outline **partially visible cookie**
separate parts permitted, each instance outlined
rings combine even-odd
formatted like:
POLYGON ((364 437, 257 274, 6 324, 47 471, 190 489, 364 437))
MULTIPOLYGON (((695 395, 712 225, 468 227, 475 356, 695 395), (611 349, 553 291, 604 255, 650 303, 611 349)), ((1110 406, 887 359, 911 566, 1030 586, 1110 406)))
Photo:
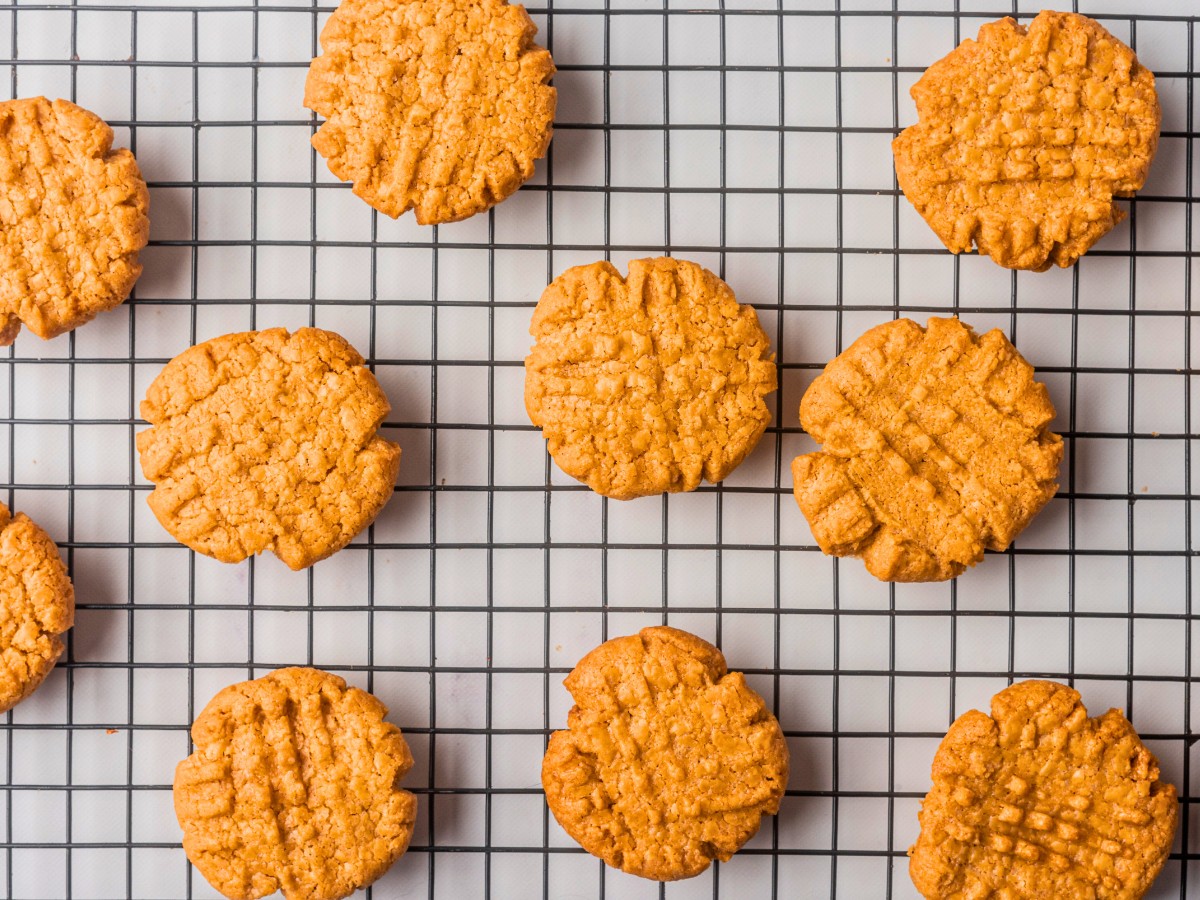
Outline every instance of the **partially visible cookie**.
POLYGON ((361 356, 339 334, 305 327, 292 334, 277 328, 226 335, 194 346, 170 361, 150 385, 140 413, 153 427, 138 434, 137 444, 145 477, 157 485, 147 501, 161 524, 178 540, 197 551, 224 562, 236 562, 269 549, 292 569, 305 568, 337 551, 371 523, 393 493, 401 449, 376 433, 390 408, 385 395, 361 356))
POLYGON ((705 870, 715 858, 726 862, 758 830, 762 815, 777 813, 788 779, 789 750, 778 722, 739 672, 729 673, 721 651, 690 633, 667 627, 650 627, 635 635, 609 640, 584 657, 564 682, 576 702, 568 717, 568 729, 552 734, 543 762, 542 780, 549 808, 563 828, 590 853, 631 874, 663 881, 692 877, 705 870))
POLYGON ((231 900, 253 900, 281 891, 287 900, 338 900, 377 880, 408 847, 416 818, 417 799, 398 785, 414 762, 398 727, 384 721, 387 710, 371 693, 348 687, 342 678, 311 668, 285 668, 261 678, 226 687, 211 700, 191 727, 196 751, 177 766, 174 782, 174 802, 187 856, 209 883, 231 900))
POLYGON ((557 91, 547 83, 555 71, 549 52, 533 43, 536 28, 523 7, 500 0, 343 0, 324 26, 320 38, 323 53, 311 62, 303 103, 326 119, 311 141, 338 179, 352 181, 354 192, 378 210, 395 218, 412 207, 420 225, 457 221, 487 209, 513 193, 533 173, 535 161, 545 154, 552 132, 557 91))
POLYGON ((1159 764, 1119 709, 1090 719, 1077 691, 1052 681, 1026 681, 1009 687, 992 698, 991 716, 972 709, 953 722, 931 764, 933 784, 920 810, 921 833, 909 853, 912 882, 927 900, 958 900, 962 898, 1138 900, 1147 891, 1165 863, 1172 844, 1178 815, 1176 789, 1160 780, 1159 764))
POLYGON ((13 343, 22 323, 45 340, 71 330, 124 301, 142 270, 137 257, 147 242, 149 193, 129 149, 112 150, 113 132, 99 116, 67 101, 36 98, 0 101, 0 346, 13 343))
POLYGON ((721 482, 754 448, 771 418, 765 397, 776 389, 776 370, 768 339, 751 307, 740 304, 727 284, 696 263, 669 258, 632 260, 626 279, 607 261, 568 269, 544 290, 529 328, 536 342, 526 360, 525 405, 532 421, 542 429, 551 455, 562 470, 605 496, 620 499, 695 489, 702 480, 721 482))
POLYGON ((1004 550, 1057 491, 1056 478, 1063 451, 1062 439, 1048 429, 1055 412, 1044 385, 1034 379, 1034 370, 998 329, 980 336, 957 319, 930 318, 927 329, 906 318, 873 327, 827 365, 802 398, 800 416, 803 427, 822 446, 820 451, 795 458, 792 465, 795 498, 823 552, 838 556, 860 556, 873 576, 885 581, 939 581, 955 577, 982 559, 985 549, 1004 550))
POLYGON ((1041 271, 1053 264, 1070 266, 1126 215, 1113 202, 1114 196, 1128 196, 1142 187, 1157 146, 1161 116, 1153 74, 1139 63, 1132 50, 1091 19, 1077 14, 1042 11, 1026 29, 1008 17, 981 27, 977 40, 968 40, 929 68, 911 90, 920 120, 896 137, 893 148, 899 186, 950 251, 957 253, 977 248, 1004 267, 1041 271))
POLYGON ((49 536, 23 513, 12 516, 8 508, 0 504, 0 669, 0 714, 28 697, 42 682, 66 648, 62 636, 73 625, 75 604, 73 587, 57 548, 49 536))

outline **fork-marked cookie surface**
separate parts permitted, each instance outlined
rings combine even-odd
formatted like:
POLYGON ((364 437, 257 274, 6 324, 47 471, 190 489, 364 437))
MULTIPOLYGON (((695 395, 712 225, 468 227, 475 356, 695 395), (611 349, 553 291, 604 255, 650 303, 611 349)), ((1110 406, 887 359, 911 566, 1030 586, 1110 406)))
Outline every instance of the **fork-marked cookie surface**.
POLYGON ((872 574, 885 581, 939 581, 954 577, 981 560, 985 549, 1004 550, 1057 491, 1056 477, 1063 450, 1061 438, 1048 430, 1055 411, 1044 385, 1034 380, 1034 370, 998 329, 979 336, 957 319, 930 318, 927 329, 905 318, 871 328, 829 364, 803 395, 800 412, 802 426, 823 448, 793 460, 794 495, 823 552, 839 556, 861 556, 872 574))
POLYGON ((1137 900, 1149 889, 1171 850, 1178 812, 1175 787, 1161 781, 1158 763, 1121 712, 1114 709, 1090 719, 1077 691, 1065 685, 1044 681, 1025 681, 1011 686, 993 697, 990 716, 975 709, 964 714, 950 727, 932 762, 933 785, 920 811, 921 832, 910 852, 910 872, 917 889, 929 900, 976 897, 998 900, 1137 900))
POLYGON ((1039 271, 1072 264, 1126 215, 1113 202, 1114 196, 1127 196, 1142 187, 1156 149, 1161 115, 1153 74, 1140 64, 1131 50, 1092 19, 1077 14, 1042 11, 1026 29, 1010 17, 982 26, 977 40, 968 40, 930 67, 911 90, 920 119, 892 142, 898 181, 905 194, 951 252, 960 253, 976 247, 1004 267, 1039 271))
POLYGON ((755 447, 771 418, 765 398, 776 389, 776 368, 768 340, 752 307, 740 304, 729 287, 712 273, 693 262, 664 257, 631 261, 625 278, 608 261, 570 268, 545 288, 529 329, 536 342, 526 360, 525 403, 532 422, 542 428, 550 454, 562 470, 603 495, 617 499, 693 490, 704 480, 715 483, 724 479, 755 447))
POLYGON ((409 846, 416 815, 417 798, 397 785, 414 762, 399 729, 383 720, 387 710, 373 695, 347 685, 340 677, 310 668, 289 668, 223 689, 208 703, 191 728, 196 751, 176 767, 174 801, 187 856, 214 888, 233 900, 255 900, 281 890, 286 900, 338 900, 378 879, 409 846))
POLYGON ((322 54, 312 61, 305 86, 305 105, 326 118, 311 142, 338 178, 352 181, 354 192, 384 214, 395 217, 412 208, 420 225, 457 221, 484 210, 506 198, 532 175, 535 161, 545 154, 550 138, 557 94, 547 83, 555 71, 549 52, 533 43, 536 28, 523 7, 500 0, 343 0, 321 31, 322 54))
POLYGON ((762 815, 777 813, 788 779, 788 748, 778 722, 739 672, 728 673, 724 657, 716 647, 687 632, 662 626, 608 641, 585 656, 564 682, 576 702, 568 717, 568 729, 552 734, 543 762, 542 779, 549 807, 562 827, 589 852, 617 868, 642 877, 663 880, 687 878, 706 870, 714 859, 727 860, 758 830, 762 815))
POLYGON ((390 407, 375 377, 356 350, 336 333, 304 327, 292 334, 277 328, 222 336, 194 346, 168 363, 150 386, 140 411, 151 427, 136 436, 143 472, 156 486, 147 501, 161 524, 181 543, 224 562, 236 562, 269 549, 292 569, 303 569, 341 549, 374 519, 393 493, 401 449, 377 433, 390 407))
POLYGON ((5 712, 30 695, 44 680, 65 650, 63 635, 73 625, 75 604, 73 587, 57 547, 44 530, 22 513, 13 516, 5 505, 0 504, 0 688, 0 713, 5 712))
POLYGON ((125 300, 142 270, 137 258, 149 237, 149 194, 132 154, 128 149, 112 150, 113 130, 95 114, 67 101, 40 97, 0 102, 0 346, 13 343, 22 323, 40 337, 48 339, 69 331, 125 300))

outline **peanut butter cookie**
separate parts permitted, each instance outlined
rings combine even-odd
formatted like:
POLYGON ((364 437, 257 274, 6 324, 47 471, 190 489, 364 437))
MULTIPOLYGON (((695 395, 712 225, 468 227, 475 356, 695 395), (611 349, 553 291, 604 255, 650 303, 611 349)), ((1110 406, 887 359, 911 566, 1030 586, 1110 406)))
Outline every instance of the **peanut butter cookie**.
POLYGON ((194 346, 168 363, 150 386, 140 414, 153 426, 136 437, 143 473, 156 487, 147 501, 159 521, 179 542, 222 562, 236 562, 269 549, 292 569, 303 569, 341 549, 373 520, 393 493, 401 448, 376 434, 390 407, 380 386, 360 355, 338 334, 306 327, 292 334, 279 328, 225 335, 194 346))
POLYGON ((952 253, 970 251, 973 245, 1004 267, 1042 271, 1051 265, 1070 266, 1126 215, 1113 202, 1113 196, 1128 196, 1142 187, 1158 141, 1161 113, 1152 73, 1139 64, 1133 52, 1096 22, 1078 14, 1043 11, 1025 29, 1009 17, 983 26, 976 40, 968 40, 930 68, 911 90, 920 121, 902 132, 893 144, 897 176, 901 189, 952 253))
POLYGON ((555 71, 549 52, 533 44, 536 29, 524 7, 499 0, 343 0, 321 31, 322 55, 311 61, 303 104, 327 119, 311 140, 338 179, 352 181, 354 192, 378 210, 394 218, 413 207, 419 224, 434 224, 464 219, 505 199, 533 174, 535 161, 545 154, 552 132, 557 91, 547 83, 555 71))
POLYGON ((824 553, 840 556, 861 556, 871 574, 884 581, 939 581, 955 577, 982 559, 985 549, 1004 550, 1057 491, 1056 477, 1063 450, 1061 438, 1048 430, 1055 411, 1044 385, 1034 380, 1034 371, 998 329, 979 337, 957 319, 930 318, 927 330, 904 318, 872 328, 826 366, 801 399, 800 422, 823 449, 793 460, 794 495, 824 553))
POLYGON ((627 280, 607 261, 568 269, 548 286, 536 307, 530 330, 536 342, 526 361, 525 403, 532 422, 542 428, 551 455, 562 470, 605 496, 620 499, 696 489, 702 478, 714 483, 723 480, 754 448, 771 418, 764 397, 776 389, 776 370, 769 343, 753 309, 739 303, 728 285, 696 263, 667 258, 631 261, 627 280))
POLYGON ((41 97, 0 102, 0 293, 0 346, 14 342, 22 324, 46 340, 71 330, 124 301, 141 272, 137 254, 147 244, 149 195, 132 154, 126 149, 112 150, 113 132, 100 117, 67 101, 41 97))
POLYGON ((609 640, 585 656, 564 682, 576 702, 568 717, 568 730, 552 734, 543 762, 542 780, 549 808, 563 828, 590 853, 631 874, 663 881, 692 877, 706 870, 713 859, 727 860, 758 831, 761 815, 777 813, 788 779, 788 748, 779 724, 739 672, 728 673, 722 652, 692 634, 668 627, 650 627, 635 635, 609 640))
POLYGON ((7 507, 0 503, 0 695, 0 713, 5 712, 30 695, 43 681, 65 649, 62 635, 72 626, 74 617, 74 596, 73 587, 57 548, 47 534, 24 514, 11 515, 7 507))
POLYGON ((917 889, 928 899, 991 898, 998 900, 1137 900, 1147 891, 1166 860, 1172 844, 1178 812, 1175 787, 1159 780, 1159 764, 1120 711, 1115 709, 1090 719, 1077 691, 1059 683, 1028 680, 1010 687, 993 697, 990 716, 973 709, 953 722, 931 764, 933 785, 920 810, 921 833, 910 851, 910 874, 917 889))
POLYGON ((174 783, 174 802, 187 856, 209 883, 231 900, 253 900, 281 891, 287 900, 338 900, 377 880, 408 848, 416 818, 417 798, 397 786, 414 761, 398 728, 384 721, 387 710, 372 694, 348 686, 342 678, 311 668, 285 668, 261 678, 226 687, 211 700, 192 726, 195 752, 177 766, 174 783))

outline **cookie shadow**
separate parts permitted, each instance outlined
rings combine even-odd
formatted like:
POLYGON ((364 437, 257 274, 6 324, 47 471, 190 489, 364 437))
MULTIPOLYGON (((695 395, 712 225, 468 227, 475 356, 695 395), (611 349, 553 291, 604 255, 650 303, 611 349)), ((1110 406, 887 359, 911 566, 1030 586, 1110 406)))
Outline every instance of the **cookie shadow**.
MULTIPOLYGON (((548 158, 553 160, 553 176, 555 184, 570 185, 602 185, 605 159, 604 131, 598 127, 579 128, 582 124, 599 122, 602 117, 602 96, 597 94, 592 81, 576 77, 580 72, 559 72, 552 83, 558 92, 553 134, 548 151, 548 158)), ((537 167, 541 170, 535 179, 539 181, 544 179, 547 168, 547 159, 538 160, 537 167)))
POLYGON ((69 568, 77 606, 74 626, 69 633, 67 659, 73 662, 126 659, 133 652, 128 642, 127 618, 131 613, 114 605, 132 601, 132 588, 126 583, 128 562, 125 549, 96 548, 72 553, 69 568))
POLYGON ((387 422, 409 422, 424 423, 430 420, 431 392, 431 375, 428 366, 406 365, 378 365, 375 371, 376 377, 388 400, 391 409, 386 418, 387 422))
MULTIPOLYGON (((167 246, 157 243, 143 248, 138 257, 144 269, 133 289, 130 301, 136 303, 137 297, 173 297, 188 296, 191 291, 190 278, 191 248, 186 246, 167 246)), ((197 236, 192 233, 192 198, 190 189, 150 188, 150 241, 188 241, 197 236)))

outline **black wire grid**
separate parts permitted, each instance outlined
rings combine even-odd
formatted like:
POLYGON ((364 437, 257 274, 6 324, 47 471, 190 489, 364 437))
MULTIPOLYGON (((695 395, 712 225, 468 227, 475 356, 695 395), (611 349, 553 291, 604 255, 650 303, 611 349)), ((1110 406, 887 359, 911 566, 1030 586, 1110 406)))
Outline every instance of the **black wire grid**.
POLYGON ((532 183, 496 210, 461 225, 427 228, 380 218, 333 180, 306 144, 316 122, 300 105, 303 75, 330 7, 300 4, 12 3, 0 18, 11 96, 68 96, 106 117, 137 155, 152 189, 152 240, 134 299, 76 332, 46 344, 24 334, 4 357, 7 500, 58 538, 77 585, 79 620, 55 675, 2 722, 4 897, 215 897, 184 859, 169 802, 173 765, 189 751, 187 724, 220 686, 287 664, 318 664, 380 694, 414 749, 421 820, 410 851, 369 893, 381 897, 914 897, 905 862, 933 750, 950 721, 1018 677, 1052 677, 1076 683, 1093 709, 1126 708, 1183 797, 1179 840, 1153 896, 1199 896, 1192 822, 1192 309, 1193 97, 1196 21, 1186 0, 1075 5, 1133 44, 1156 74, 1166 113, 1159 159, 1128 220, 1070 271, 1028 275, 945 254, 896 189, 887 141, 914 116, 906 90, 925 67, 990 18, 1036 12, 1037 4, 820 0, 670 6, 608 0, 530 9, 559 67, 560 115, 550 153, 532 183), (889 318, 954 312, 977 327, 1002 326, 1049 382, 1067 447, 1060 494, 1014 548, 947 586, 881 586, 858 563, 822 558, 790 496, 789 459, 810 447, 798 427, 797 402, 816 371, 867 327, 889 318), (404 448, 398 492, 376 524, 346 551, 295 575, 270 558, 224 567, 175 545, 150 517, 134 448, 138 401, 163 363, 192 343, 229 330, 309 323, 341 331, 370 359, 394 405, 385 431, 404 448), (781 373, 775 420, 753 457, 722 486, 678 496, 610 504, 555 471, 520 406, 527 321, 542 286, 570 264, 668 253, 694 258, 722 274, 772 331, 781 373), (783 809, 735 859, 691 881, 662 887, 608 870, 565 838, 544 808, 537 775, 547 733, 565 722, 564 673, 600 641, 663 620, 713 638, 772 704, 792 744, 793 774, 783 809))

